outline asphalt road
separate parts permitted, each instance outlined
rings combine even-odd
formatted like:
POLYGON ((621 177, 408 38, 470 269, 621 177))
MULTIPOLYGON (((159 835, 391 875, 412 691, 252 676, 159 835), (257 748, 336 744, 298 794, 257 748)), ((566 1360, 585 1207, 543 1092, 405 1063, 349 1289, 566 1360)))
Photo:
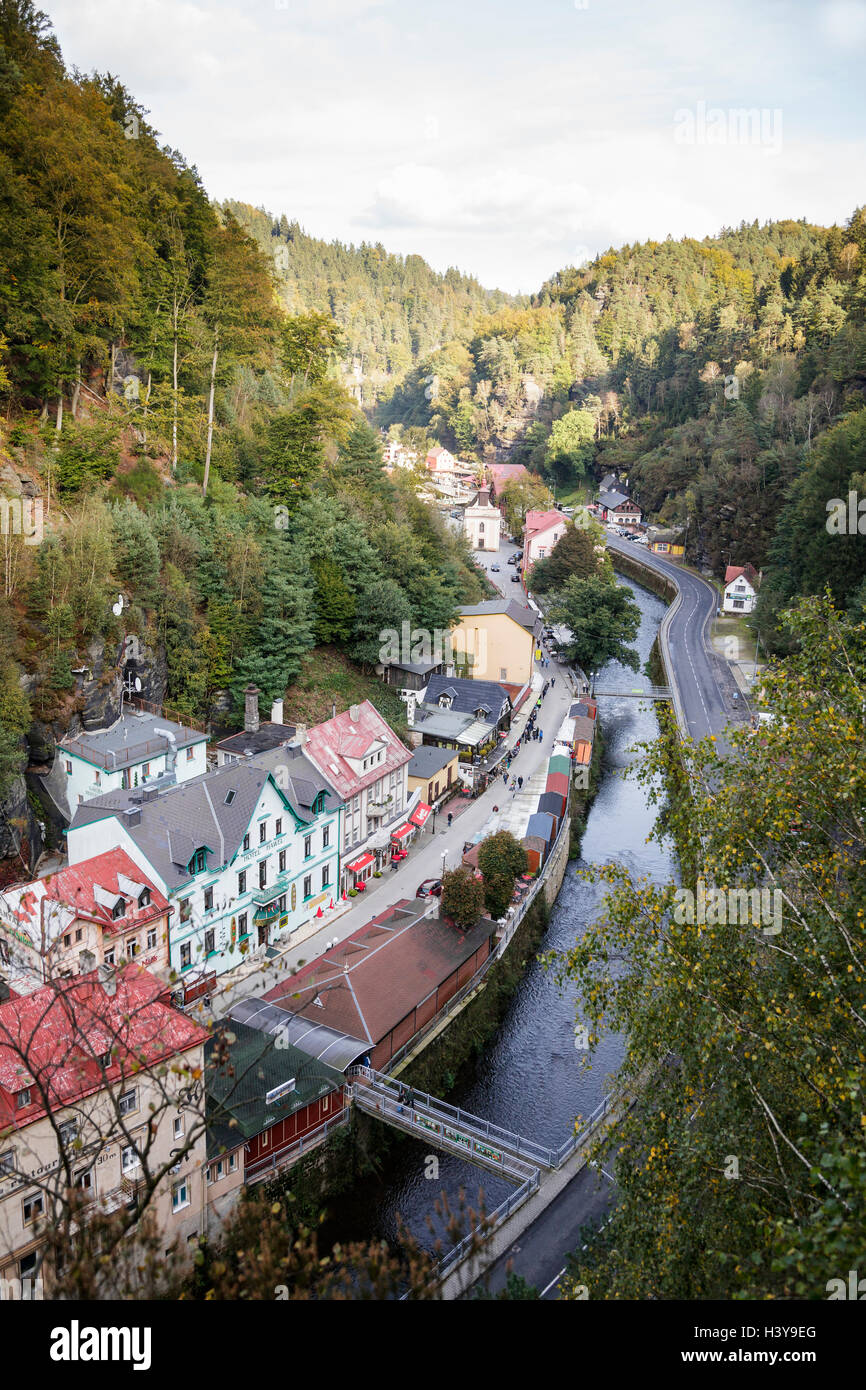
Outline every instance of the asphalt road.
POLYGON ((741 700, 736 703, 731 698, 738 689, 727 662, 710 648, 709 628, 718 606, 718 593, 711 585, 688 570, 654 555, 635 543, 608 533, 606 538, 609 549, 623 553, 672 579, 682 593, 682 602, 671 620, 668 641, 672 667, 671 678, 676 681, 687 732, 695 742, 713 734, 723 749, 727 747, 724 730, 729 723, 740 723, 748 716, 741 700))

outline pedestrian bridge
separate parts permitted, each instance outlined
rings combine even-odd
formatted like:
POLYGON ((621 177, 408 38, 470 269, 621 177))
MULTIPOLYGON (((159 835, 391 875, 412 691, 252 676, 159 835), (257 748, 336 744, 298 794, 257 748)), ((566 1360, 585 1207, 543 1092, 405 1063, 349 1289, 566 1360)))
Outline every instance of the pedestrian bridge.
POLYGON ((537 1188, 540 1170, 556 1166, 556 1152, 430 1095, 407 1087, 370 1068, 353 1066, 346 1074, 351 1083, 351 1098, 357 1108, 393 1126, 521 1185, 529 1184, 528 1191, 537 1188), (407 1098, 410 1094, 415 1104, 409 1104, 407 1098))
POLYGON ((602 688, 595 688, 592 693, 593 697, 632 698, 637 699, 644 699, 656 701, 668 701, 672 699, 671 688, 659 686, 650 686, 645 688, 634 687, 629 689, 623 688, 614 689, 602 688))

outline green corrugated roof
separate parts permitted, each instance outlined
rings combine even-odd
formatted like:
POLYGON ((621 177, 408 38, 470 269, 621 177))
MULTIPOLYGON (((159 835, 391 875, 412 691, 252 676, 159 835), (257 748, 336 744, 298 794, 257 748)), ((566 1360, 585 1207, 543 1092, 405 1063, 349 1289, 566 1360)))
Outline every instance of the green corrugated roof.
POLYGON ((557 754, 550 757, 548 768, 548 773, 563 773, 570 776, 571 766, 570 759, 566 756, 561 754, 557 754))
POLYGON ((209 1157, 261 1132, 270 1125, 289 1116, 318 1098, 338 1090, 345 1083, 342 1073, 302 1052, 292 1045, 278 1046, 278 1038, 230 1019, 222 1032, 234 1039, 220 1050, 220 1033, 206 1043, 206 1080, 208 1115, 208 1151, 209 1157), (274 1103, 265 1103, 267 1093, 293 1078, 296 1086, 274 1103))

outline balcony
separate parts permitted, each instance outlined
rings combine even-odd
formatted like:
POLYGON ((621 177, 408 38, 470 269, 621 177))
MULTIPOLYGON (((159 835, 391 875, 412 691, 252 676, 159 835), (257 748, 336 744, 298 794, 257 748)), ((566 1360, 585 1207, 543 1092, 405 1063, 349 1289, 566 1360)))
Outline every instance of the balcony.
POLYGON ((251 894, 252 903, 257 907, 264 907, 284 894, 289 895, 292 881, 291 875, 285 873, 280 875, 270 884, 263 888, 254 888, 251 894))

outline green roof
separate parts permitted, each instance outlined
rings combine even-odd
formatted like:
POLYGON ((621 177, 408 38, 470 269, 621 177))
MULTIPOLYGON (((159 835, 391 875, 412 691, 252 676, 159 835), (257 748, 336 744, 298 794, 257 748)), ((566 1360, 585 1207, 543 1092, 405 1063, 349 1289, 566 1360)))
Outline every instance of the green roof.
POLYGON ((345 1078, 340 1071, 309 1056, 290 1044, 278 1045, 278 1037, 230 1019, 208 1042, 205 1047, 208 1126, 208 1156, 212 1157, 259 1133, 314 1101, 341 1088, 345 1078), (267 1094, 291 1080, 295 1086, 270 1104, 266 1100, 267 1094), (234 1040, 220 1043, 224 1037, 234 1040))
POLYGON ((561 754, 557 754, 550 757, 548 767, 548 773, 563 773, 570 776, 571 768, 571 764, 570 759, 566 756, 561 754))

